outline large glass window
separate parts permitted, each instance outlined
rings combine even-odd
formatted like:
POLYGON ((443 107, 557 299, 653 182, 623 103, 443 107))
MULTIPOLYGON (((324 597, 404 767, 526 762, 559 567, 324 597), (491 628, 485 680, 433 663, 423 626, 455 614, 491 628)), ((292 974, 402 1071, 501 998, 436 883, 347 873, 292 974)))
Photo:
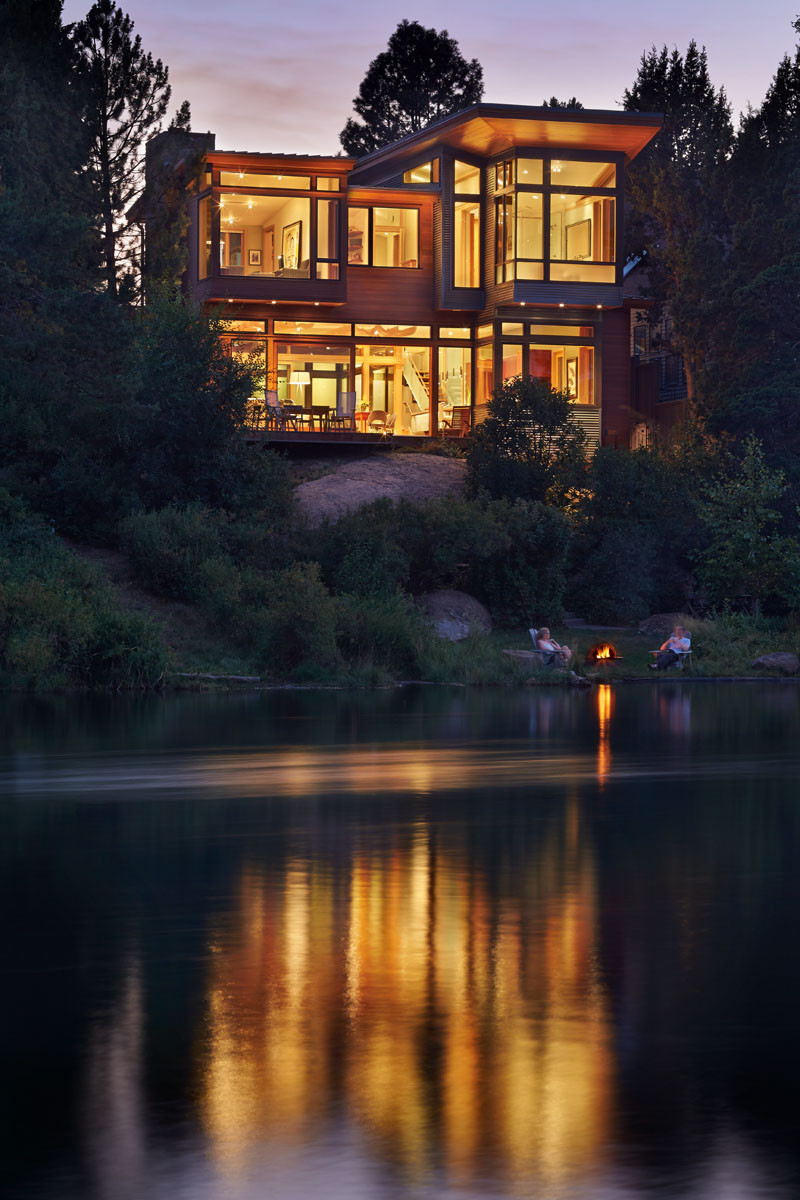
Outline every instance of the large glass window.
POLYGON ((318 279, 339 279, 339 201, 331 199, 318 199, 317 204, 317 260, 316 273, 318 279))
POLYGON ((351 328, 350 323, 342 323, 315 321, 274 320, 274 333, 279 334, 287 334, 316 335, 329 337, 334 336, 350 336, 351 328))
POLYGON ((588 162, 552 159, 551 164, 551 183, 554 188, 559 187, 612 188, 616 186, 616 164, 605 162, 588 162))
POLYGON ((480 202, 476 200, 455 201, 454 242, 454 287, 476 288, 480 286, 480 202))
POLYGON ((616 228, 615 198, 611 197, 553 192, 551 196, 550 211, 550 241, 551 279, 561 281, 615 282, 616 228))
POLYGON ((517 231, 516 236, 517 278, 542 280, 543 276, 543 202, 541 193, 521 191, 517 193, 517 231))
POLYGON ((523 347, 520 345, 512 345, 504 344, 502 348, 502 379, 504 382, 522 374, 523 352, 523 347))
POLYGON ((566 391, 573 402, 585 405, 595 405, 594 362, 594 348, 589 346, 557 346, 531 345, 528 354, 528 369, 531 377, 544 380, 557 390, 566 391))
POLYGON ((412 209, 375 207, 373 211, 373 265, 389 267, 418 267, 418 210, 412 209))
POLYGON ((349 391, 350 350, 347 346, 327 345, 307 345, 294 342, 277 344, 277 387, 279 398, 283 403, 291 404, 322 417, 336 411, 338 393, 349 391))
POLYGON ((515 275, 515 199, 513 194, 509 194, 495 200, 495 275, 497 283, 513 280, 515 275))
POLYGON ((471 403, 471 375, 472 353, 470 348, 454 346, 440 346, 438 353, 438 423, 440 432, 453 425, 454 417, 462 410, 469 410, 471 403))
POLYGON ((274 276, 288 278, 309 278, 311 202, 309 198, 231 193, 222 193, 220 200, 220 273, 254 276, 274 276))
POLYGON ((373 418, 376 423, 387 422, 396 434, 425 435, 430 432, 430 347, 419 346, 380 344, 356 345, 356 416, 360 427, 368 429, 372 413, 380 413, 380 417, 373 418))
POLYGON ((454 164, 454 190, 456 194, 480 195, 480 168, 458 160, 454 164))
POLYGON ((495 203, 495 277, 497 284, 512 280, 543 280, 547 278, 555 282, 616 283, 616 197, 613 193, 617 179, 617 169, 613 163, 523 157, 500 162, 495 169, 496 198, 495 203))
POLYGON ((476 378, 475 419, 476 423, 486 417, 488 402, 491 397, 494 385, 493 378, 493 348, 491 344, 478 346, 476 352, 476 378))
POLYGON ((383 324, 355 324, 354 331, 356 337, 373 338, 426 338, 430 338, 430 326, 395 325, 383 324))
POLYGON ((366 265, 378 267, 415 268, 419 265, 419 212, 414 208, 376 207, 372 208, 351 206, 348 211, 348 262, 352 265, 366 265))

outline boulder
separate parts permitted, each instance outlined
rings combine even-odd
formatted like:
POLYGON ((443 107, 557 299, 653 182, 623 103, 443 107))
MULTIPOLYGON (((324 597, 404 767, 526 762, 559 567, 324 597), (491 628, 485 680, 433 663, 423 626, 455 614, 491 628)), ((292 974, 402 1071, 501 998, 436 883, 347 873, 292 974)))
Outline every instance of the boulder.
POLYGON ((663 641, 672 633, 676 625, 680 625, 690 629, 692 618, 683 613, 661 613, 651 615, 639 624, 638 629, 639 633, 654 637, 661 637, 663 641))
POLYGON ((759 657, 751 664, 752 668, 771 670, 783 675, 789 676, 796 675, 800 669, 800 658, 792 652, 774 652, 759 657))
POLYGON ((420 600, 420 605, 427 619, 439 637, 455 642, 465 639, 473 629, 482 633, 490 633, 492 628, 491 616, 485 606, 473 597, 465 593, 453 590, 439 590, 423 596, 420 600))

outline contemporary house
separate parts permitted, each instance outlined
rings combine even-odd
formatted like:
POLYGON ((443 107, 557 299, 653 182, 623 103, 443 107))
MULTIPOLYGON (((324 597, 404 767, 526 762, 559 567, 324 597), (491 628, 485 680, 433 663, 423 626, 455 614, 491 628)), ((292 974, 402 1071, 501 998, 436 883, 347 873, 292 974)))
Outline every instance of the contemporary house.
POLYGON ((230 351, 262 361, 265 396, 275 405, 275 397, 299 417, 281 436, 353 437, 388 427, 396 436, 431 437, 468 428, 483 418, 493 386, 520 373, 539 377, 568 392, 591 440, 627 444, 630 434, 630 313, 623 300, 624 168, 659 131, 658 115, 479 104, 458 113, 357 160, 336 156, 322 157, 218 150, 208 136, 199 193, 193 198, 187 287, 203 304, 224 312, 230 351))

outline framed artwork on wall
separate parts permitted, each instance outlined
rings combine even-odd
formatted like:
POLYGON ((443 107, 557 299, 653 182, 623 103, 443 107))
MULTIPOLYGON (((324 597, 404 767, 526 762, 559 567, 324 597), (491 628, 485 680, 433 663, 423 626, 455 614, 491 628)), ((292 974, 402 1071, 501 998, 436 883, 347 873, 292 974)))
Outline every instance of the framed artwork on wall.
POLYGON ((567 226, 566 231, 566 256, 568 260, 584 260, 591 257, 591 232, 592 222, 590 217, 586 219, 567 226))
POLYGON ((262 253, 260 249, 250 249, 248 252, 248 265, 251 266, 260 267, 262 263, 262 253))
POLYGON ((282 233, 282 246, 283 266, 288 269, 297 269, 299 265, 302 229, 302 221, 298 220, 284 227, 282 233))

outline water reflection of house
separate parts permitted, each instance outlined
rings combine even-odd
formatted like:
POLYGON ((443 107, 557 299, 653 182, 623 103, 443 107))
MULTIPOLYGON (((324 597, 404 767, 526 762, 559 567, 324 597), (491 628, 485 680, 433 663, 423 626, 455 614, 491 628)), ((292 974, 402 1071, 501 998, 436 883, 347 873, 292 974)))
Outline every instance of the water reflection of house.
POLYGON ((504 1173, 565 1179, 602 1162, 612 1112, 612 1059, 605 996, 595 972, 597 908, 594 860, 584 834, 577 802, 568 802, 562 817, 513 874, 490 877, 465 848, 463 832, 433 830, 422 821, 384 846, 355 846, 346 863, 330 869, 300 853, 267 871, 254 867, 243 874, 236 918, 216 936, 208 992, 207 1037, 197 1053, 202 1112, 213 1154, 220 1167, 235 1170, 266 1145, 299 1141, 331 1116, 343 1114, 365 1133, 384 1161, 394 1163, 408 1178, 422 1178, 438 1144, 451 1180, 469 1182, 490 1161, 504 1173))

